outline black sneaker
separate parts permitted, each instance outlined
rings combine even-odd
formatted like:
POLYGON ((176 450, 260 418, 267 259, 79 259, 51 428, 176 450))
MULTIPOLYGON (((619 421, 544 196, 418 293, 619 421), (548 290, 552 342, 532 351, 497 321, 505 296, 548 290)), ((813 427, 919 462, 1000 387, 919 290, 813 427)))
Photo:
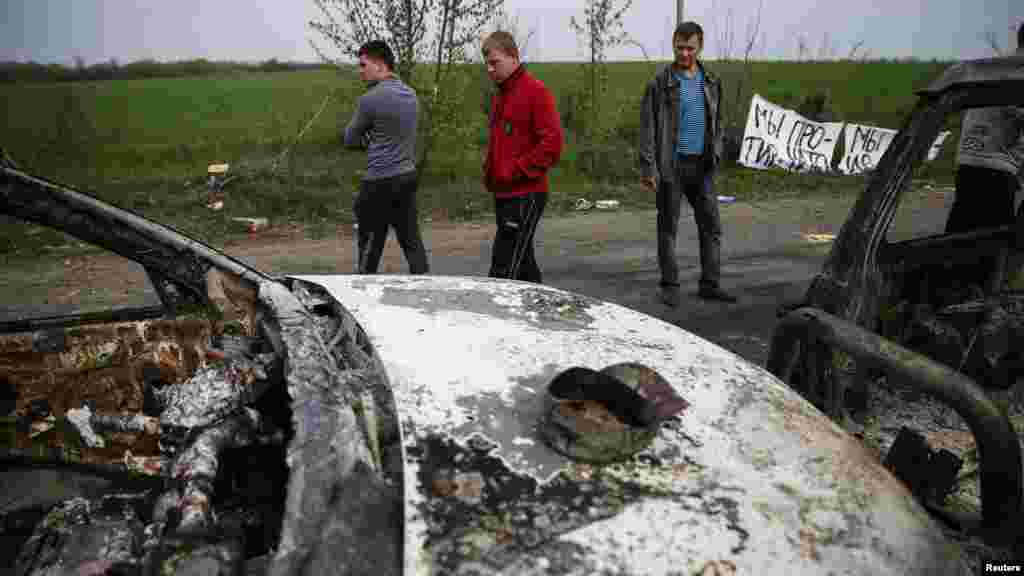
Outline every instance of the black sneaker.
POLYGON ((698 292, 698 296, 703 299, 720 301, 729 303, 733 303, 737 302, 737 298, 721 289, 720 287, 715 286, 713 287, 701 287, 698 292))
POLYGON ((667 306, 671 308, 678 308, 681 302, 680 289, 676 286, 661 286, 659 289, 659 296, 662 302, 667 306))

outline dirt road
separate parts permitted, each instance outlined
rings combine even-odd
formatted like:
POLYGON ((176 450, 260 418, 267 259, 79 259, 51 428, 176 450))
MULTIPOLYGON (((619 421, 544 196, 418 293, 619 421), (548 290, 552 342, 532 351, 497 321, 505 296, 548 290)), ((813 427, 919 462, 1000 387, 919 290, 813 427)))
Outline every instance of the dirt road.
MULTIPOLYGON (((655 238, 655 212, 592 212, 542 220, 537 236, 538 257, 546 284, 586 294, 650 314, 702 336, 758 364, 765 364, 777 307, 784 301, 800 298, 830 249, 827 236, 837 234, 854 199, 819 197, 721 206, 723 225, 723 285, 741 299, 737 304, 706 302, 695 297, 700 271, 697 233, 690 207, 684 204, 677 247, 684 294, 689 295, 678 309, 667 309, 657 298, 658 271, 655 238)), ((351 235, 319 241, 292 241, 285 251, 280 244, 237 244, 225 250, 260 267, 283 273, 349 273, 353 268, 351 235)), ((489 266, 493 224, 426 224, 423 231, 430 255, 431 274, 486 275, 489 266)), ((896 220, 902 234, 919 234, 942 225, 952 194, 934 191, 917 197, 896 220)), ((405 273, 406 267, 396 242, 390 238, 381 268, 381 273, 405 273)))
MULTIPOLYGON (((656 316, 719 344, 756 363, 764 364, 777 307, 784 301, 800 297, 829 250, 829 242, 808 240, 807 235, 836 235, 854 199, 846 197, 819 197, 723 205, 723 285, 741 298, 738 304, 711 303, 688 296, 678 309, 668 309, 658 301, 654 212, 596 211, 543 219, 537 234, 538 257, 545 283, 616 303, 656 316)), ((0 320, 28 307, 56 309, 64 313, 80 307, 105 307, 111 302, 135 304, 155 300, 141 271, 115 256, 69 257, 49 264, 31 274, 11 275, 0 281, 0 320)), ((305 239, 299 231, 271 230, 224 245, 224 251, 271 273, 350 273, 353 269, 353 241, 349 229, 323 239, 305 239)), ((433 275, 486 275, 494 226, 489 222, 467 223, 427 222, 422 226, 433 275)), ((916 194, 896 220, 896 227, 910 227, 913 234, 942 224, 952 195, 942 190, 916 194)), ((696 229, 689 207, 684 204, 677 247, 684 293, 695 293, 700 272, 696 229)), ((380 273, 405 273, 406 267, 394 238, 388 240, 380 273)))

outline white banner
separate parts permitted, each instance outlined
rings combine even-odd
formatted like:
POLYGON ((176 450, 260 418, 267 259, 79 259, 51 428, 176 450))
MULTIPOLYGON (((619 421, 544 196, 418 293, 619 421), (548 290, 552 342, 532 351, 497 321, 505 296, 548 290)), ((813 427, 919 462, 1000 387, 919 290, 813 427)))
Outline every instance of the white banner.
POLYGON ((759 169, 778 167, 797 172, 829 171, 842 124, 833 122, 820 123, 809 120, 794 112, 775 105, 755 94, 752 99, 739 159, 741 165, 759 169))
POLYGON ((839 171, 844 174, 851 175, 873 170, 898 131, 894 130, 854 124, 846 124, 844 131, 844 141, 845 153, 839 165, 839 171))
MULTIPOLYGON (((858 174, 874 169, 898 131, 894 130, 854 124, 847 124, 844 133, 844 144, 846 151, 839 167, 840 172, 844 174, 858 174)), ((932 161, 936 159, 941 151, 941 145, 950 134, 948 130, 938 135, 927 153, 927 161, 932 161)))
MULTIPOLYGON (((832 122, 813 122, 795 112, 775 105, 755 94, 752 98, 739 159, 741 165, 758 169, 777 167, 796 172, 829 171, 841 130, 843 132, 845 152, 837 168, 841 174, 859 174, 874 169, 898 131, 870 126, 832 122)), ((948 130, 938 135, 927 155, 927 161, 933 161, 938 157, 943 142, 951 134, 948 130)))

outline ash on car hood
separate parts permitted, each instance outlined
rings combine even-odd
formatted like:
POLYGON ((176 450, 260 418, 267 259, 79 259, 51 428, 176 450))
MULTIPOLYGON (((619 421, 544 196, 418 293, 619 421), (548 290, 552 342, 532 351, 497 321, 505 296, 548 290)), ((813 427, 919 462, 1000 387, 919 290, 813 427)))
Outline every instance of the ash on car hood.
POLYGON ((315 276, 298 278, 322 286, 356 317, 375 347, 394 393, 403 433, 406 504, 405 573, 481 573, 658 574, 699 572, 711 566, 740 573, 837 574, 961 574, 959 553, 907 491, 865 447, 765 371, 723 349, 670 324, 626 308, 545 286, 480 278, 421 276, 315 276), (654 444, 628 462, 601 468, 575 463, 547 448, 535 433, 546 385, 561 371, 576 365, 598 370, 618 362, 638 362, 657 370, 691 406, 663 426, 654 444))

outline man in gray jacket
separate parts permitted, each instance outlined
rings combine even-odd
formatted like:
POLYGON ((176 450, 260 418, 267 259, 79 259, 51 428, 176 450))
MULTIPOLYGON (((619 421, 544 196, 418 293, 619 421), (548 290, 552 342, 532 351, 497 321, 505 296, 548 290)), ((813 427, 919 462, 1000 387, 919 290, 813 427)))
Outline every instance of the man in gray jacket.
POLYGON ((657 190, 657 211, 658 260, 661 273, 660 292, 662 300, 670 307, 679 306, 679 271, 675 255, 675 247, 682 195, 686 197, 693 208, 699 235, 702 274, 698 294, 702 298, 735 303, 736 299, 720 287, 721 226, 717 198, 713 188, 713 179, 722 155, 722 146, 720 121, 721 81, 697 59, 703 46, 703 30, 696 22, 683 22, 673 33, 674 63, 663 68, 647 85, 641 107, 640 144, 641 183, 650 190, 657 190))
POLYGON ((371 88, 360 98, 352 119, 344 132, 345 147, 368 149, 367 170, 354 206, 358 229, 357 273, 371 274, 377 271, 386 241, 389 227, 393 227, 412 274, 428 273, 427 257, 419 228, 416 195, 418 183, 415 161, 415 144, 417 125, 418 100, 414 91, 394 74, 394 55, 385 42, 377 40, 366 43, 358 51, 360 76, 371 88))

